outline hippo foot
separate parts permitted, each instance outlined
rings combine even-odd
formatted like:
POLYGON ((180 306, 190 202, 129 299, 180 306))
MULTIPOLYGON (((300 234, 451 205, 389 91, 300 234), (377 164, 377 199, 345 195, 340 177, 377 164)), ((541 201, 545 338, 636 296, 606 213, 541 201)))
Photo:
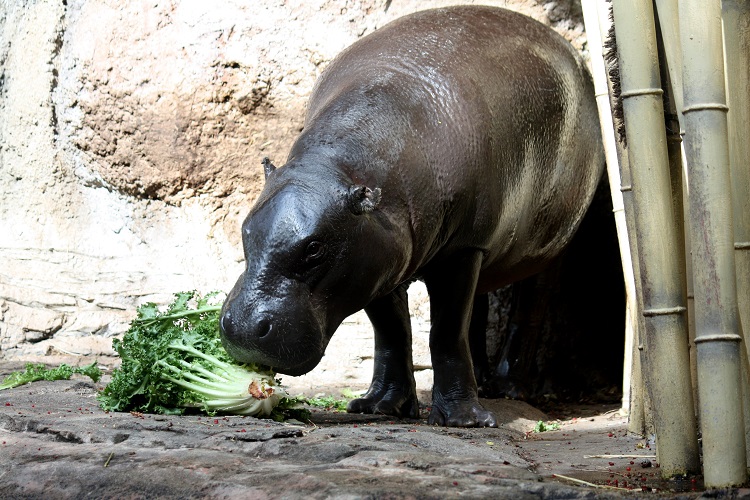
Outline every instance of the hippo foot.
POLYGON ((371 387, 371 390, 361 398, 351 400, 348 404, 347 408, 347 412, 352 413, 377 414, 390 415, 400 418, 408 418, 415 419, 419 418, 419 408, 416 396, 413 392, 400 389, 392 388, 381 391, 373 391, 371 387))
POLYGON ((460 403, 444 404, 434 404, 428 418, 428 424, 433 425, 452 427, 498 427, 497 420, 493 413, 483 408, 478 401, 465 401, 460 403))

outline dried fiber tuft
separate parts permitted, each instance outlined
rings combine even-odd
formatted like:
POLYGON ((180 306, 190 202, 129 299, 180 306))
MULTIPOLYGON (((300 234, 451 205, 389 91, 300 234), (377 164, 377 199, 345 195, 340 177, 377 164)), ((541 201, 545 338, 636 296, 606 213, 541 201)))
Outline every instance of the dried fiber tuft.
POLYGON ((603 55, 611 88, 612 98, 612 113, 616 134, 619 141, 625 146, 627 146, 627 140, 624 119, 623 104, 621 94, 621 87, 619 61, 618 57, 616 35, 611 2, 607 2, 611 4, 609 14, 611 24, 605 39, 603 55))

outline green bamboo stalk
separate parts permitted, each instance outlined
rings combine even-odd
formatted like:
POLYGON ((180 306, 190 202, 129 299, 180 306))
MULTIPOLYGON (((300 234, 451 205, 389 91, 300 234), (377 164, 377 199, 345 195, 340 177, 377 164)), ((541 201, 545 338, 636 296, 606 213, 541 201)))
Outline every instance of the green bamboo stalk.
POLYGON ((676 227, 669 169, 656 36, 652 2, 648 0, 613 0, 613 11, 617 36, 623 104, 632 179, 643 307, 644 323, 644 370, 647 388, 651 395, 657 439, 657 448, 662 476, 667 477, 695 472, 699 469, 697 438, 690 376, 683 268, 675 254, 682 251, 684 244, 676 227))
POLYGON ((683 59, 685 143, 690 189, 689 201, 695 299, 695 316, 700 423, 703 441, 704 482, 707 487, 722 487, 743 484, 747 478, 747 466, 741 376, 742 360, 735 276, 727 115, 720 0, 681 0, 679 7, 680 31, 683 59))
POLYGON ((748 359, 750 358, 750 345, 748 337, 750 333, 750 141, 750 76, 747 70, 750 65, 750 2, 735 0, 723 0, 722 11, 724 31, 727 101, 728 107, 729 154, 732 191, 733 221, 737 295, 740 329, 740 334, 743 338, 745 349, 743 367, 743 384, 744 412, 747 464, 750 468, 750 387, 748 359))

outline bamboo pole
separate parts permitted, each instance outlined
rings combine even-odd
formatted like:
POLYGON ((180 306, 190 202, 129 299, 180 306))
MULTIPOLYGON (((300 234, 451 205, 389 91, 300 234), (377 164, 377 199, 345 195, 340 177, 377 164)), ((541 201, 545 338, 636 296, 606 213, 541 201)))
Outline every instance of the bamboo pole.
POLYGON ((689 369, 688 336, 685 314, 685 293, 681 276, 684 272, 674 254, 674 249, 681 249, 684 244, 675 228, 675 217, 671 191, 656 38, 652 2, 648 0, 613 0, 613 8, 617 37, 624 113, 632 178, 641 285, 645 320, 644 340, 646 381, 654 407, 654 424, 657 436, 657 447, 662 476, 669 477, 698 471, 699 467, 696 428, 689 369))
POLYGON ((740 334, 743 338, 745 347, 743 367, 743 394, 747 465, 750 466, 750 386, 748 360, 750 356, 750 344, 747 339, 750 334, 750 144, 747 140, 750 136, 750 76, 747 70, 750 65, 750 2, 735 0, 723 0, 722 11, 724 31, 727 103, 729 107, 728 116, 730 173, 732 188, 733 224, 736 274, 737 298, 739 314, 740 334))
MULTIPOLYGON (((687 206, 683 201, 688 198, 688 185, 684 157, 682 153, 682 137, 685 133, 685 121, 682 115, 682 47, 680 43, 680 21, 678 11, 678 0, 653 0, 659 23, 665 55, 662 65, 669 77, 671 91, 669 98, 672 109, 669 112, 676 112, 680 131, 675 130, 668 142, 670 163, 677 221, 682 227, 682 232, 685 236, 685 256, 690 254, 690 236, 688 220, 689 216, 687 206), (680 156, 680 174, 678 170, 677 155, 680 156), (677 179, 682 179, 682 185, 678 188, 677 179)), ((685 266, 685 287, 687 291, 687 304, 690 362, 690 373, 693 386, 693 397, 697 403, 698 396, 697 391, 698 384, 695 351, 695 323, 694 319, 693 266, 691 259, 684 258, 685 266)))
POLYGON ((679 123, 681 131, 685 128, 682 113, 683 104, 682 85, 682 57, 680 39, 678 8, 678 0, 654 0, 654 4, 656 9, 660 28, 662 35, 662 40, 666 57, 666 71, 675 90, 670 97, 672 99, 679 123))
POLYGON ((747 479, 745 435, 742 403, 740 342, 735 275, 732 226, 731 186, 729 172, 729 156, 721 24, 721 0, 682 0, 679 7, 683 59, 685 142, 690 188, 689 202, 694 279, 696 335, 700 421, 703 441, 704 479, 706 487, 723 487, 743 484, 747 479))
POLYGON ((626 295, 626 314, 623 379, 622 411, 628 415, 630 411, 630 405, 635 319, 637 315, 637 304, 634 275, 622 192, 619 165, 614 127, 609 97, 610 96, 602 50, 603 45, 599 25, 599 20, 596 0, 581 0, 582 7, 591 63, 595 94, 598 108, 609 183, 623 272, 626 295))
MULTIPOLYGON (((686 166, 682 156, 682 137, 684 130, 682 79, 682 57, 680 39, 678 9, 678 0, 655 0, 654 3, 660 28, 663 48, 665 55, 662 62, 664 72, 668 77, 670 91, 669 98, 671 114, 675 112, 679 130, 672 126, 672 132, 668 137, 669 158, 673 187, 673 191, 677 220, 680 225, 685 243, 685 255, 691 255, 689 231, 689 217, 687 204, 683 202, 689 195, 686 166), (682 180, 682 185, 675 181, 682 180)), ((694 399, 697 403, 697 366, 695 353, 694 302, 692 271, 692 260, 687 258, 683 260, 686 268, 685 283, 687 298, 690 364, 694 399)))
MULTIPOLYGON (((644 320, 642 314, 642 301, 640 289, 640 281, 634 277, 640 276, 637 249, 637 234, 635 228, 630 169, 627 151, 621 140, 615 140, 615 147, 620 177, 620 183, 619 187, 623 200, 624 210, 627 229, 632 270, 634 278, 634 293, 627 305, 627 311, 626 321, 631 325, 626 327, 626 331, 632 330, 633 334, 631 353, 630 387, 628 428, 630 432, 641 435, 654 432, 651 412, 646 410, 648 406, 647 395, 644 387, 642 375, 641 359, 643 348, 641 340, 641 334, 644 330, 644 320)), ((603 40, 609 34, 612 23, 610 17, 610 4, 606 2, 596 2, 600 36, 603 40)), ((616 104, 616 100, 613 81, 607 77, 607 86, 609 91, 610 109, 616 104)), ((602 53, 602 57, 606 60, 606 56, 602 53)))

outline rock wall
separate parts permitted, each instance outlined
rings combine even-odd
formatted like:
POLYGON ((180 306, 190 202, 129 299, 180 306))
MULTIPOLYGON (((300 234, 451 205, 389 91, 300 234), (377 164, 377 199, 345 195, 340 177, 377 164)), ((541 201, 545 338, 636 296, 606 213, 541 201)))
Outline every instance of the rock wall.
MULTIPOLYGON (((166 302, 173 292, 189 289, 228 291, 243 266, 238 226, 261 188, 260 158, 267 155, 280 165, 301 126, 306 99, 320 70, 343 48, 391 20, 417 10, 456 3, 449 0, 276 1, 272 0, 201 2, 195 0, 139 2, 123 0, 1 0, 0 5, 0 252, 0 359, 52 359, 56 355, 111 355, 111 337, 123 333, 137 305, 146 301, 166 302)), ((577 1, 496 0, 481 3, 510 7, 551 25, 585 53, 585 36, 577 1)), ((418 292, 413 303, 422 332, 427 308, 423 292, 418 292)), ((351 353, 360 361, 371 354, 371 341, 365 333, 366 352, 351 353)), ((417 364, 430 363, 424 351, 417 351, 417 364)), ((331 349, 355 349, 345 339, 331 349)))

